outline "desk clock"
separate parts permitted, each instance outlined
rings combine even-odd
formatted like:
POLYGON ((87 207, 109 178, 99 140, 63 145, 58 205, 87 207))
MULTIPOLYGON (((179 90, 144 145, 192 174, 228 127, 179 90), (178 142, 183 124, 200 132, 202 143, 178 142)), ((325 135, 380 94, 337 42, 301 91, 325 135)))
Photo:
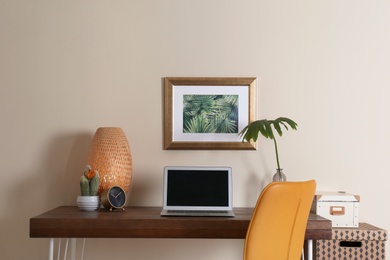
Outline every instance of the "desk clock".
POLYGON ((115 209, 120 209, 124 210, 124 208, 127 198, 125 191, 120 187, 118 186, 113 186, 108 189, 104 190, 103 191, 101 195, 101 200, 103 207, 111 211, 115 209))

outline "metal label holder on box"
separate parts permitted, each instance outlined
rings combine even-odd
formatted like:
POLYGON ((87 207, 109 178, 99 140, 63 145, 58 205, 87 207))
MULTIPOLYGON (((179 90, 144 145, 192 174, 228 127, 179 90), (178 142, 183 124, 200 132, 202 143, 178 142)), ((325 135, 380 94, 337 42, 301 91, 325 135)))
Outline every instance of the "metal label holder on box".
POLYGON ((332 221, 332 227, 351 227, 355 228, 359 227, 359 207, 360 197, 357 195, 353 195, 348 193, 342 192, 316 192, 313 202, 311 211, 315 213, 332 221))

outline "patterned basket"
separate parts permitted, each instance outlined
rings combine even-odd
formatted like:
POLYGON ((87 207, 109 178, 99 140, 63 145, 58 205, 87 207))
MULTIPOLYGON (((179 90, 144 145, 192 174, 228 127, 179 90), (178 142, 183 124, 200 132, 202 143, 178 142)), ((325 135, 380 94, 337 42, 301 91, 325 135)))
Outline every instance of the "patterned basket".
POLYGON ((132 158, 130 148, 124 131, 118 127, 101 127, 97 129, 92 140, 88 156, 88 160, 87 164, 99 172, 100 180, 98 193, 99 197, 103 190, 107 189, 113 186, 120 186, 128 193, 132 178, 132 158))
POLYGON ((332 228, 332 240, 318 240, 315 242, 316 250, 315 259, 318 260, 382 260, 386 259, 386 250, 387 230, 376 227, 366 223, 359 223, 359 228, 332 228))

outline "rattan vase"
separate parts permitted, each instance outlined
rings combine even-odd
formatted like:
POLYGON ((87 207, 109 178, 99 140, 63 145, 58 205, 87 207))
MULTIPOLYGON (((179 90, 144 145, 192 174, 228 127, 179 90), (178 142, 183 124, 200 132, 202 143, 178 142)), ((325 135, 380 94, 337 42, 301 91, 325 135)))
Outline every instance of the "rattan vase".
POLYGON ((132 178, 132 158, 130 148, 124 131, 118 127, 99 127, 96 131, 92 140, 88 156, 88 160, 87 164, 98 171, 100 176, 100 182, 98 192, 99 197, 103 190, 107 189, 113 186, 120 186, 128 193, 132 178))

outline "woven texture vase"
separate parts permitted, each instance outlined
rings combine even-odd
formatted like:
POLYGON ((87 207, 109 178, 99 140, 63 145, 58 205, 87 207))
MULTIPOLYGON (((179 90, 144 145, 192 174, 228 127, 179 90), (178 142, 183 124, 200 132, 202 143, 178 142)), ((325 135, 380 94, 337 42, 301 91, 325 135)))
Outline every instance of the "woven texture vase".
POLYGON ((87 164, 99 172, 100 178, 100 182, 98 192, 99 197, 103 190, 107 189, 113 186, 120 186, 128 193, 132 178, 132 160, 130 148, 124 131, 118 127, 103 127, 98 128, 92 140, 88 156, 88 160, 87 164))

